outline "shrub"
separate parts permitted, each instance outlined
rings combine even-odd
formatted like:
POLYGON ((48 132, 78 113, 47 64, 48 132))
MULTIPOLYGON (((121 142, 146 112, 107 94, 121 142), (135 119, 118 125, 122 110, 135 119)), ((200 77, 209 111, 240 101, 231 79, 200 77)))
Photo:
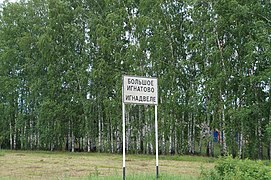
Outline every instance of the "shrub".
POLYGON ((270 167, 265 165, 260 161, 254 161, 246 159, 246 160, 233 159, 230 155, 226 157, 220 157, 215 166, 213 170, 208 171, 206 170, 202 170, 201 177, 201 179, 218 180, 228 180, 232 179, 241 180, 250 180, 254 179, 261 180, 271 180, 271 178, 270 167))

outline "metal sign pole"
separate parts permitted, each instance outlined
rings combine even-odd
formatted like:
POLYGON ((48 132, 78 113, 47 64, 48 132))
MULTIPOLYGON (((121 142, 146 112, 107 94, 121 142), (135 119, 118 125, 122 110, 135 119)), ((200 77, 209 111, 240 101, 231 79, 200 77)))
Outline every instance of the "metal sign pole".
POLYGON ((158 129, 157 116, 158 94, 158 82, 157 78, 138 77, 134 76, 128 76, 124 75, 122 79, 122 107, 123 129, 123 180, 125 180, 126 179, 125 174, 125 124, 125 103, 134 104, 155 105, 155 130, 156 150, 156 179, 158 179, 158 148, 158 129))
POLYGON ((158 130, 157 115, 157 105, 155 105, 155 132, 156 146, 156 178, 157 180, 159 175, 158 162, 158 130))
POLYGON ((126 179, 125 174, 125 105, 126 104, 122 103, 122 111, 123 125, 123 180, 125 180, 126 179))

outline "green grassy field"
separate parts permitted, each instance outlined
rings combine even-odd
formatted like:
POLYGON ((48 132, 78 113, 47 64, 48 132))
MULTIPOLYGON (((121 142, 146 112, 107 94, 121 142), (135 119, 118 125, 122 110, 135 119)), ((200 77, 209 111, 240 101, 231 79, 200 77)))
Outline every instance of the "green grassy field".
MULTIPOLYGON (((95 179, 122 179, 122 155, 110 154, 88 153, 51 152, 37 151, 0 151, 0 175, 1 179, 95 179)), ((194 156, 159 156, 159 165, 160 179, 198 179, 202 168, 209 169, 213 168, 215 159, 211 158, 194 156)), ((127 155, 126 160, 126 169, 127 179, 155 179, 155 156, 147 155, 127 155)))

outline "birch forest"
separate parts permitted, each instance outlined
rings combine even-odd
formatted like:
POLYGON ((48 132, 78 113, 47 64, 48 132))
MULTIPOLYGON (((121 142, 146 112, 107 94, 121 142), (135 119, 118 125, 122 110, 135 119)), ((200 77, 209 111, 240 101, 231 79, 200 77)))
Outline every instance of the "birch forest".
MULTIPOLYGON (((270 159, 271 151, 271 0, 265 0, 55 0, 22 0, 13 3, 6 1, 0 4, 0 149, 29 150, 104 152, 109 153, 122 153, 122 75, 128 75, 158 78, 158 99, 159 154, 168 155, 180 155, 184 154, 214 156, 231 154, 235 157, 257 159, 270 159)), ((126 104, 126 152, 133 154, 155 154, 154 106, 126 104)))

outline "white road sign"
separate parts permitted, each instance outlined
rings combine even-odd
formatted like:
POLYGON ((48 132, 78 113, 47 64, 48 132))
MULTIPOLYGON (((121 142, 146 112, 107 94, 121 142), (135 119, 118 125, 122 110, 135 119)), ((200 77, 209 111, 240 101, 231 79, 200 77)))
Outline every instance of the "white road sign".
POLYGON ((135 77, 137 76, 123 76, 122 98, 122 109, 123 131, 123 180, 126 180, 125 171, 125 149, 126 151, 125 144, 125 104, 127 103, 138 104, 142 104, 155 105, 155 130, 156 152, 156 179, 158 179, 158 129, 157 116, 158 94, 158 83, 157 78, 135 77))
POLYGON ((153 105, 157 105, 158 103, 158 88, 157 90, 158 84, 157 79, 155 78, 138 77, 132 76, 123 76, 123 103, 143 104, 153 105))

